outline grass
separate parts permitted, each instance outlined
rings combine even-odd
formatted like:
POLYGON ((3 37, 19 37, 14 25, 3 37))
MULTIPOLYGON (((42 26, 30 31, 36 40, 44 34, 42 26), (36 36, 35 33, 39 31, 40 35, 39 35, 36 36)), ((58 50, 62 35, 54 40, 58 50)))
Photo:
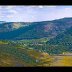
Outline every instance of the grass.
MULTIPOLYGON (((0 41, 0 67, 14 67, 21 66, 19 67, 23 66, 24 67, 25 66, 26 67, 30 66, 29 67, 41 66, 45 67, 46 66, 72 66, 72 56, 57 56, 59 55, 55 56, 57 55, 52 56, 54 55, 49 55, 49 54, 45 52, 41 52, 34 50, 34 49, 27 46, 18 45, 16 44, 17 45, 7 42, 6 44, 6 41, 0 41)), ((66 55, 70 54, 72 54, 68 52, 64 52, 63 55, 66 54, 66 55)))

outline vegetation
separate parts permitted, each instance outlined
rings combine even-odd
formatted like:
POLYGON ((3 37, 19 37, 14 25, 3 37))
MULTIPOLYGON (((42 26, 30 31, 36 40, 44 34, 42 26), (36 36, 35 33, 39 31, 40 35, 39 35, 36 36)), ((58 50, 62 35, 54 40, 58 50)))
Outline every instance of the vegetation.
POLYGON ((18 23, 18 26, 17 23, 5 23, 4 21, 4 24, 0 24, 0 30, 1 28, 0 37, 0 65, 1 67, 8 66, 13 66, 11 67, 18 66, 23 66, 28 67, 28 66, 32 67, 37 66, 72 66, 72 61, 71 63, 72 59, 72 18, 62 18, 64 19, 60 19, 51 21, 37 22, 29 23, 18 23), (24 26, 23 24, 24 24, 26 25, 24 26), (8 29, 6 28, 9 27, 8 29))

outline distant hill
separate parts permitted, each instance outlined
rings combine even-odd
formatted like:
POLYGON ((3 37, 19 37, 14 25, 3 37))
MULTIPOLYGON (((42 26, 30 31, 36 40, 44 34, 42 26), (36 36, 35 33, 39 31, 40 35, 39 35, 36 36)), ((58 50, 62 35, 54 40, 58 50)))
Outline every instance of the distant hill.
POLYGON ((30 24, 31 23, 19 22, 6 22, 0 21, 0 33, 3 32, 9 32, 17 29, 21 27, 24 27, 30 24))
POLYGON ((10 22, 4 23, 0 25, 0 30, 1 28, 0 33, 0 39, 15 39, 19 40, 24 39, 35 39, 47 37, 49 38, 53 38, 57 36, 58 34, 62 33, 72 26, 72 18, 61 18, 63 19, 52 20, 54 21, 49 21, 35 22, 26 23, 22 22, 23 23, 19 22, 21 23, 17 22, 16 23, 10 22))
POLYGON ((51 51, 52 54, 53 53, 59 53, 68 52, 72 52, 72 27, 68 29, 64 32, 58 35, 54 38, 49 40, 49 41, 46 42, 47 45, 52 46, 51 48, 49 47, 51 51), (53 50, 51 50, 51 49, 52 49, 53 50), (53 51, 54 52, 52 52, 52 51, 53 51))
POLYGON ((56 45, 57 44, 66 45, 70 45, 68 46, 72 45, 72 27, 68 29, 64 32, 58 35, 54 38, 47 42, 49 44, 56 45))

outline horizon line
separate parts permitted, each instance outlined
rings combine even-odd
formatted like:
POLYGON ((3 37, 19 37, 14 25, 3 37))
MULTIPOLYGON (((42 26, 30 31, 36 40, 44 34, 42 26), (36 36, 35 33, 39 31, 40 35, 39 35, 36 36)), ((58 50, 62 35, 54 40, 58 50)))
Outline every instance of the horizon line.
MULTIPOLYGON (((61 19, 66 18, 72 18, 72 17, 61 17, 63 18, 52 19, 53 20, 48 20, 36 21, 29 21, 29 23, 34 22, 41 22, 52 21, 61 19)), ((1 22, 28 22, 26 21, 0 21, 1 22)))

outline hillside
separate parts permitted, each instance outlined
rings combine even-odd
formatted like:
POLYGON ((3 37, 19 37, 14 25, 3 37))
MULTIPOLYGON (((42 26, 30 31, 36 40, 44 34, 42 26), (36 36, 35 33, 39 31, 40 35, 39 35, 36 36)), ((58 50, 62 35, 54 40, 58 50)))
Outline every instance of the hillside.
POLYGON ((4 67, 9 67, 9 66, 13 67, 17 66, 15 67, 20 67, 24 66, 22 67, 26 66, 24 67, 29 66, 29 67, 36 66, 47 66, 45 65, 50 66, 50 63, 55 59, 47 54, 49 53, 34 51, 36 50, 29 48, 31 47, 26 46, 22 46, 18 44, 11 43, 6 41, 7 42, 1 41, 0 44, 0 66, 2 67, 6 66, 4 67))
POLYGON ((12 66, 11 67, 17 66, 15 67, 23 67, 21 66, 25 67, 28 66, 32 67, 37 66, 72 66, 72 18, 61 18, 63 19, 59 19, 50 21, 34 22, 7 22, 1 21, 0 24, 0 66, 2 67, 6 66, 5 67, 9 66, 8 67, 12 66))
MULTIPOLYGON (((65 54, 61 56, 57 55, 50 55, 46 52, 40 52, 33 49, 28 46, 24 45, 21 45, 17 44, 19 43, 15 44, 10 41, 0 41, 0 67, 40 67, 38 66, 43 67, 48 67, 52 66, 50 67, 55 66, 72 66, 72 55, 71 57, 72 53, 66 52, 65 53, 65 54)), ((14 40, 13 42, 15 42, 14 40)))
MULTIPOLYGON (((50 38, 52 38, 63 32, 67 29, 71 27, 72 25, 72 18, 65 18, 61 19, 50 21, 35 22, 30 23, 26 23, 27 26, 22 26, 26 24, 22 23, 16 23, 13 29, 13 26, 10 28, 9 25, 12 26, 10 25, 14 25, 15 24, 11 24, 9 21, 9 23, 5 23, 6 27, 8 24, 9 29, 4 31, 0 32, 0 39, 13 39, 17 40, 28 39, 37 39, 45 37, 50 38), (17 25, 19 26, 16 26, 17 25)), ((2 30, 6 29, 3 27, 3 28, 1 26, 2 30)))
POLYGON ((22 22, 8 22, 0 21, 0 33, 5 32, 9 32, 17 29, 23 27, 30 25, 29 21, 28 23, 22 22))
POLYGON ((65 44, 69 43, 67 44, 72 43, 72 27, 68 29, 64 32, 58 35, 54 38, 47 42, 49 44, 55 44, 53 45, 58 44, 65 44))
POLYGON ((55 46, 56 49, 53 50, 56 50, 64 52, 67 51, 72 52, 72 27, 68 29, 64 32, 58 35, 54 38, 46 42, 46 44, 50 45, 55 46), (60 46, 61 46, 61 47, 60 48, 60 46))

